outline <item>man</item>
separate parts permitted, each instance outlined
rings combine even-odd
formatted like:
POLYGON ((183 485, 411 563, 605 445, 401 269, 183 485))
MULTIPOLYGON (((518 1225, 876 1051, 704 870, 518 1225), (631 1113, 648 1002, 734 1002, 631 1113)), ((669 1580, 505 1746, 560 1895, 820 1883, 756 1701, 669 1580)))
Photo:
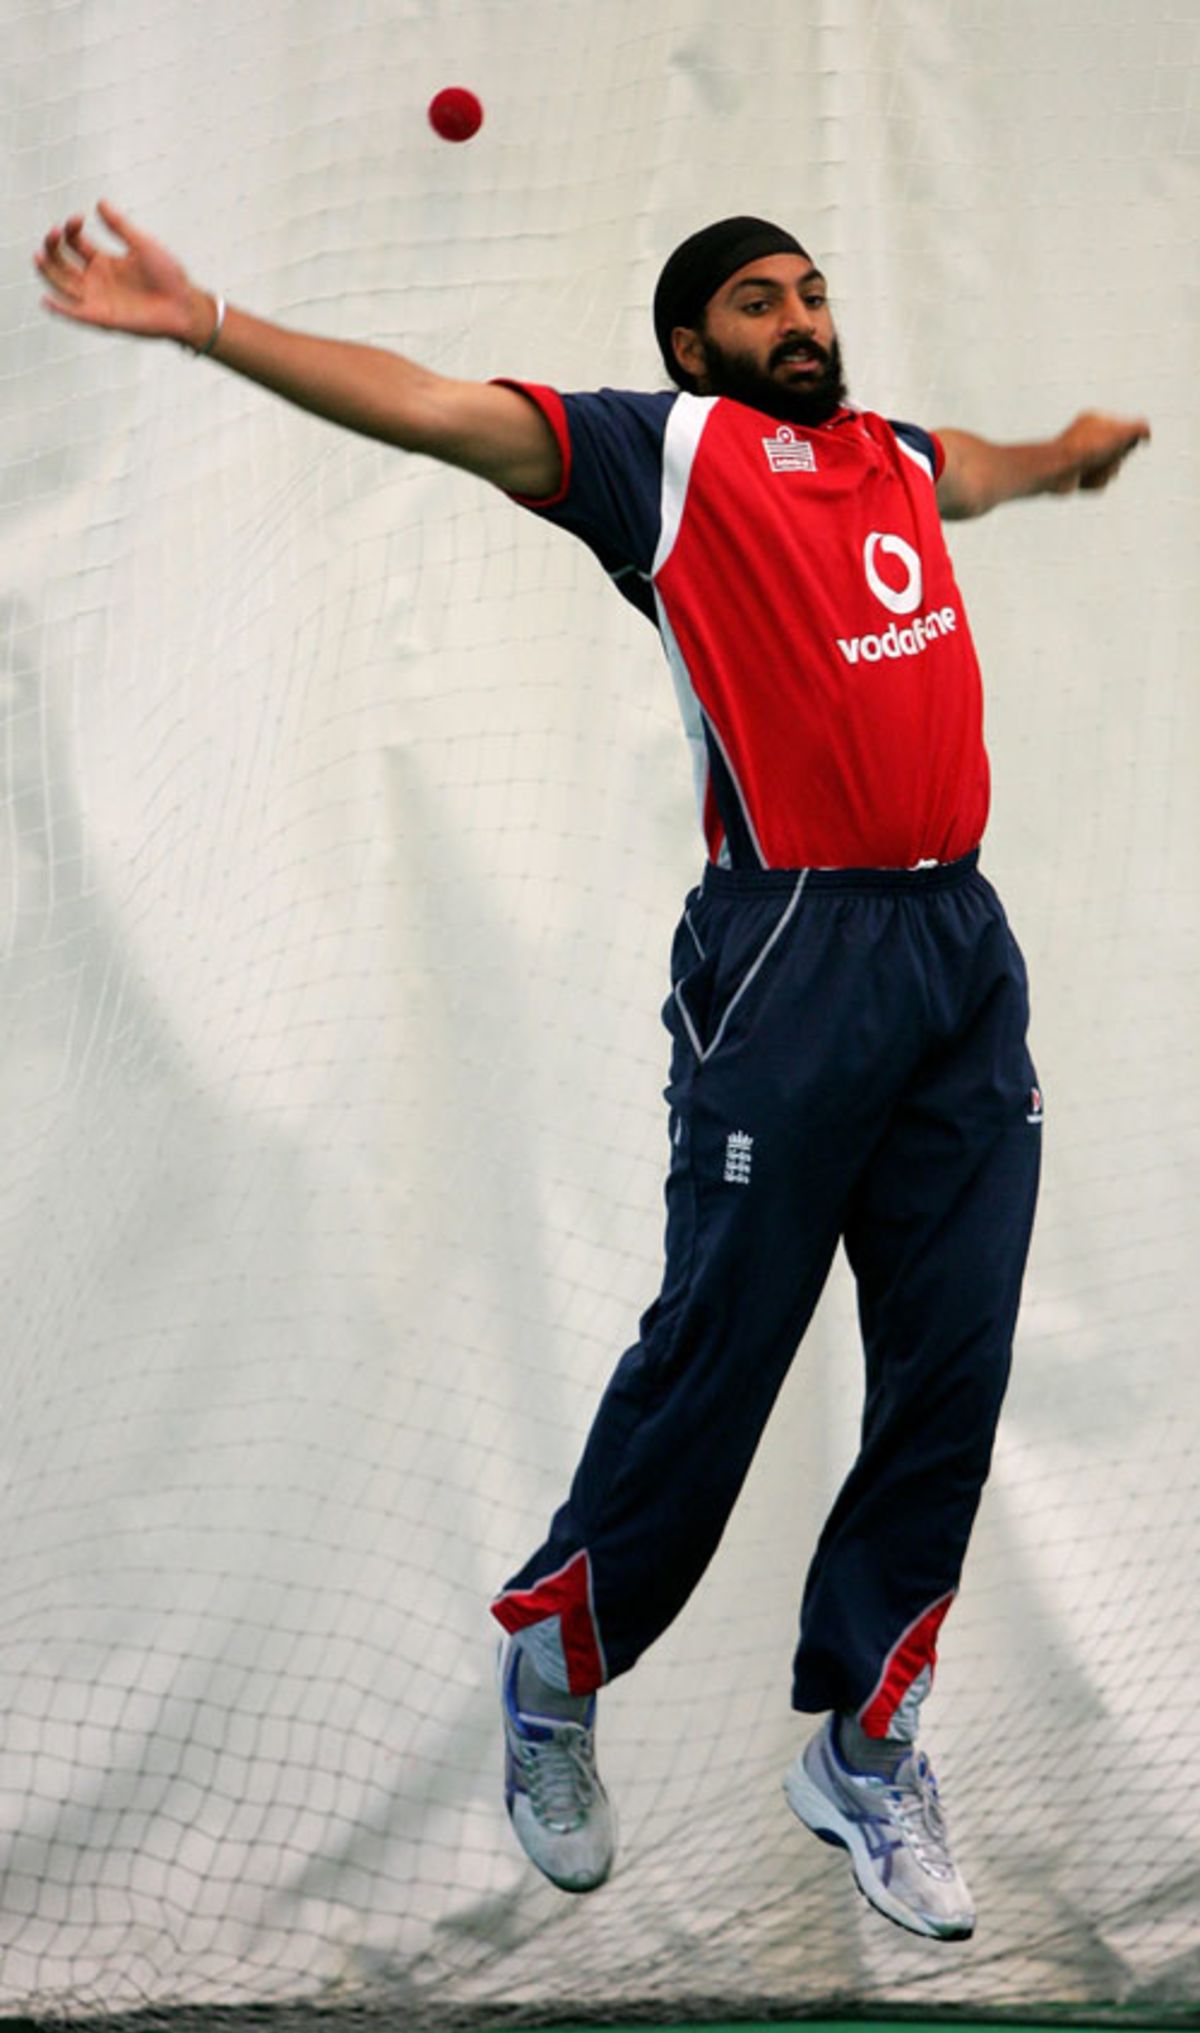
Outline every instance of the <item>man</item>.
POLYGON ((655 329, 673 391, 562 396, 534 385, 455 382, 383 352, 282 331, 196 289, 171 256, 102 204, 123 253, 103 253, 77 216, 48 234, 37 257, 52 309, 81 321, 179 341, 332 421, 471 470, 583 539, 662 636, 691 744, 708 860, 676 935, 666 1021, 673 1040, 665 1279, 603 1399, 570 1491, 541 1545, 497 1597, 510 1817, 532 1861, 564 1890, 590 1891, 609 1874, 615 1830, 594 1757, 595 1690, 630 1666, 679 1611, 713 1553, 840 1240, 857 1279, 867 1378, 860 1453, 823 1530, 805 1587, 792 1700, 825 1719, 784 1780, 789 1804, 814 1832, 849 1849, 859 1888, 892 1921, 935 1938, 965 1938, 975 1922, 916 1730, 990 1458, 1007 1372, 1038 1178, 1041 1098, 1025 1042, 1027 999, 1022 959, 976 859, 989 803, 978 665, 938 519, 974 515, 1022 495, 1105 486, 1148 426, 1086 414, 1046 443, 1002 447, 958 431, 929 432, 850 407, 822 274, 793 235, 754 217, 723 220, 690 237, 668 260, 655 294, 655 329))

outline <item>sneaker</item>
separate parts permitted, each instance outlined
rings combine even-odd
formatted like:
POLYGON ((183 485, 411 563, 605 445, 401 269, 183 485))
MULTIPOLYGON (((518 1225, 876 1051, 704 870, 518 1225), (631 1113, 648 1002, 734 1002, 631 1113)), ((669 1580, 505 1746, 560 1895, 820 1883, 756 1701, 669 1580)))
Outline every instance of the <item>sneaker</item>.
POLYGON ((969 1892, 952 1858, 934 1775, 927 1759, 913 1747, 903 1755, 892 1777, 859 1774, 847 1767, 838 1751, 832 1716, 788 1769, 784 1782, 787 1800, 801 1821, 821 1839, 849 1850, 859 1890, 878 1911, 908 1930, 940 1939, 966 1939, 973 1933, 975 1916, 969 1892))
POLYGON ((550 1881, 565 1892, 584 1893, 602 1885, 611 1871, 615 1850, 615 1820, 596 1768, 594 1742, 596 1700, 593 1694, 580 1721, 523 1712, 517 1704, 518 1645, 508 1636, 501 1644, 498 1668, 506 1742, 505 1799, 513 1829, 528 1857, 550 1881))

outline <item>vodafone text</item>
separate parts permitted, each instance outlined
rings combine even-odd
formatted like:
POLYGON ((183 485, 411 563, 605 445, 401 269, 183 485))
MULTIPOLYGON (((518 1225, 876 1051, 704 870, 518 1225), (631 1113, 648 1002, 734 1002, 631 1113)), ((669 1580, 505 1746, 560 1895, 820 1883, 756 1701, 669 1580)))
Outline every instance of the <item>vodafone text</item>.
POLYGON ((953 606, 933 610, 901 628, 894 622, 880 634, 867 634, 852 638, 837 638, 838 646, 848 663, 854 665, 860 660, 871 662, 920 654, 937 638, 956 629, 957 617, 953 606))

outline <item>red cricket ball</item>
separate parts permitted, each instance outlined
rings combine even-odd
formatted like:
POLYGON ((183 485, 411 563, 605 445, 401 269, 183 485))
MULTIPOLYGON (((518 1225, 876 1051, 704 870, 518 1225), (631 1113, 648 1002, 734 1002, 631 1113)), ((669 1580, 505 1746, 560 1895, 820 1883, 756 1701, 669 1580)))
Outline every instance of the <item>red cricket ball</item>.
POLYGON ((445 87, 435 94, 428 107, 428 118, 433 129, 442 139, 456 143, 468 140, 478 131, 483 119, 483 109, 479 98, 473 91, 461 86, 445 87))

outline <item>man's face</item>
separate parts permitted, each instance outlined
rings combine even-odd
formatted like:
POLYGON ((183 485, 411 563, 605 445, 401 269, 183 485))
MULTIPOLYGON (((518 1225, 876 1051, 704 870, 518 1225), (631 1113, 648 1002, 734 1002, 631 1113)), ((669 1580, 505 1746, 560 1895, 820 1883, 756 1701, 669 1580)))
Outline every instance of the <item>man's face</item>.
POLYGON ((701 394, 727 395, 785 421, 809 425, 826 421, 845 399, 841 354, 822 276, 805 257, 782 254, 754 260, 738 271, 710 298, 697 329, 678 328, 674 336, 676 354, 701 394))

